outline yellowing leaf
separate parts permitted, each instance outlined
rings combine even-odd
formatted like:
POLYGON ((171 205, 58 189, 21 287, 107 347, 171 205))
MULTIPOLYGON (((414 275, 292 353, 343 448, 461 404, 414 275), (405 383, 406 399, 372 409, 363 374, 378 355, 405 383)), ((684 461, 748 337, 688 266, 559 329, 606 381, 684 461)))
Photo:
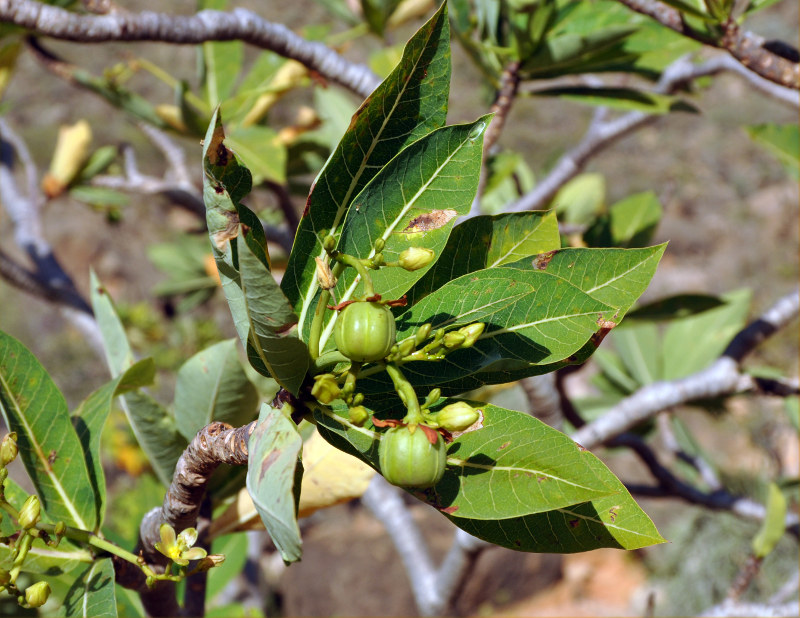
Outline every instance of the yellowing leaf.
MULTIPOLYGON (((303 446, 303 461, 304 471, 301 489, 298 517, 307 517, 316 511, 360 497, 366 489, 375 471, 363 462, 333 447, 315 431, 303 446)), ((210 533, 212 538, 238 531, 257 529, 263 529, 263 524, 245 487, 238 494, 234 502, 218 517, 212 522, 210 533)))

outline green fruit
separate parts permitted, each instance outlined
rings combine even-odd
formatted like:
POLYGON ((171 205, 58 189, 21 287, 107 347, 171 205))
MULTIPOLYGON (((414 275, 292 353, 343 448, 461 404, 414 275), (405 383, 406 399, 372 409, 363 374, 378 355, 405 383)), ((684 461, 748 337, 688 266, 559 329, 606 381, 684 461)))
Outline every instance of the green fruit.
POLYGON ((417 425, 412 433, 407 426, 398 426, 390 429, 382 436, 379 447, 379 461, 382 475, 392 484, 404 487, 428 488, 436 484, 443 478, 446 461, 446 447, 441 436, 436 432, 436 444, 431 444, 427 434, 417 425))
POLYGON ((353 361, 363 362, 379 360, 386 357, 395 341, 395 321, 390 309, 384 305, 373 302, 354 302, 343 309, 337 318, 334 329, 335 342, 340 352, 353 361))

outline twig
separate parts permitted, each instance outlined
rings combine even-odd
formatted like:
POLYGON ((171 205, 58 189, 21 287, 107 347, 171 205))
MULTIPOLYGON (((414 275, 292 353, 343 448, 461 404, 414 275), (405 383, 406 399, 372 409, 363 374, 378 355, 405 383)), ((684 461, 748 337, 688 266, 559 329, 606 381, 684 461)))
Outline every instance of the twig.
POLYGON ((38 34, 58 39, 86 43, 97 43, 117 41, 154 41, 178 44, 197 44, 209 41, 241 40, 254 46, 270 50, 282 56, 296 60, 329 80, 365 97, 378 85, 379 80, 368 67, 350 62, 322 43, 308 41, 295 34, 283 25, 269 22, 250 10, 237 8, 229 12, 210 10, 204 10, 190 16, 182 16, 146 11, 139 13, 116 11, 101 15, 79 14, 31 0, 0 0, 0 20, 18 25, 38 34))
POLYGON ((557 387, 555 372, 526 378, 519 381, 520 386, 523 390, 528 400, 531 415, 557 429, 562 428, 564 416, 561 395, 557 387))
MULTIPOLYGON (((538 183, 534 189, 506 208, 506 212, 542 209, 565 183, 577 175, 592 158, 624 136, 659 118, 640 111, 633 111, 612 120, 605 120, 603 115, 595 115, 581 141, 561 157, 548 174, 538 183)), ((693 64, 687 56, 678 59, 666 68, 654 90, 655 93, 666 94, 673 92, 684 83, 727 70, 734 70, 741 75, 741 67, 722 56, 718 56, 698 65, 693 64)), ((773 85, 754 75, 749 81, 765 92, 795 107, 800 105, 800 93, 789 89, 773 85)))
MULTIPOLYGON (((660 462, 654 452, 641 437, 630 433, 622 433, 606 443, 609 447, 629 447, 645 465, 659 484, 655 487, 651 486, 631 485, 627 486, 631 493, 651 497, 677 497, 687 502, 715 510, 726 510, 746 519, 761 521, 766 517, 766 509, 763 505, 748 498, 732 495, 721 487, 715 488, 710 492, 704 492, 680 479, 660 462)), ((800 536, 800 521, 796 513, 787 513, 785 520, 785 529, 796 537, 800 536)))
POLYGON ((800 88, 800 65, 768 49, 763 38, 751 32, 742 30, 733 19, 724 24, 720 24, 723 31, 722 36, 716 39, 698 32, 691 28, 678 10, 654 0, 618 0, 623 4, 635 11, 650 17, 667 27, 687 37, 718 48, 725 49, 745 67, 770 81, 796 90, 800 88))
POLYGON ((666 382, 658 382, 647 385, 617 404, 601 417, 573 432, 572 438, 589 449, 605 442, 667 408, 695 400, 725 395, 755 387, 755 381, 752 377, 742 373, 738 366, 744 357, 765 339, 796 318, 800 304, 799 292, 795 291, 781 299, 760 317, 752 322, 735 336, 721 357, 705 369, 685 378, 666 382))

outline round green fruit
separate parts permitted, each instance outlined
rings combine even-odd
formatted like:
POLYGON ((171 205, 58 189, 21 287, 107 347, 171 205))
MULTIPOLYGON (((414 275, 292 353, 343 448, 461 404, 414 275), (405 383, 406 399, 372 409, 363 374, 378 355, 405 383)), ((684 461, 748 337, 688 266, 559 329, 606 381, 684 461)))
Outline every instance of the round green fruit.
POLYGON ((379 461, 382 474, 388 482, 394 485, 405 487, 427 488, 437 484, 444 475, 446 460, 446 446, 440 434, 436 433, 436 442, 432 445, 425 431, 417 425, 412 433, 407 426, 392 427, 382 436, 379 447, 379 461))
POLYGON ((340 352, 348 358, 354 361, 363 362, 380 360, 386 356, 395 342, 395 323, 393 314, 387 306, 373 302, 354 302, 343 309, 338 316, 334 328, 334 335, 336 344, 340 352))

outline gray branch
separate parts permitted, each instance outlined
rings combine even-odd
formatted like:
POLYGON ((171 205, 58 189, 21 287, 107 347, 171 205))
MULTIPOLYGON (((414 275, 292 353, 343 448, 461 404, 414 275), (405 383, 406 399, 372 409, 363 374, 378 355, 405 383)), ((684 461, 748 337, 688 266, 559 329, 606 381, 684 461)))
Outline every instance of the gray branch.
POLYGON ((229 12, 205 10, 189 16, 172 15, 148 11, 137 13, 117 11, 101 15, 79 14, 31 0, 0 0, 0 20, 18 25, 36 34, 63 40, 86 43, 153 41, 177 44, 198 44, 209 41, 224 41, 239 40, 297 61, 328 79, 366 98, 380 81, 368 67, 350 62, 322 43, 308 41, 297 35, 283 25, 270 22, 251 11, 237 8, 229 12))
POLYGON ((389 484, 382 476, 376 475, 362 497, 362 502, 385 527, 402 560, 409 578, 416 603, 421 615, 428 616, 440 615, 448 609, 463 585, 482 549, 490 545, 461 530, 457 530, 451 546, 440 567, 436 568, 427 550, 427 545, 403 500, 401 490, 389 484))
POLYGON ((739 364, 746 355, 765 339, 797 318, 800 300, 797 290, 782 298, 759 318, 752 322, 736 335, 720 358, 705 369, 690 376, 677 380, 653 383, 642 388, 619 403, 601 417, 575 431, 571 436, 575 441, 590 449, 604 443, 667 408, 695 400, 721 396, 754 388, 756 384, 754 379, 740 371, 739 364))
POLYGON ((800 614, 800 603, 798 600, 776 605, 770 604, 726 601, 707 610, 700 616, 717 618, 730 617, 748 616, 756 618, 779 617, 793 617, 800 614))
MULTIPOLYGON (((658 116, 636 111, 606 121, 604 112, 596 114, 581 141, 561 157, 553 168, 536 186, 533 190, 508 206, 504 211, 509 212, 543 209, 562 186, 581 172, 589 160, 626 135, 656 120, 658 116)), ((800 92, 773 83, 745 69, 729 56, 722 54, 696 66, 686 57, 680 58, 665 69, 653 92, 660 94, 670 94, 683 84, 705 76, 712 75, 725 71, 732 71, 745 78, 754 86, 766 94, 796 108, 800 105, 800 92)))

